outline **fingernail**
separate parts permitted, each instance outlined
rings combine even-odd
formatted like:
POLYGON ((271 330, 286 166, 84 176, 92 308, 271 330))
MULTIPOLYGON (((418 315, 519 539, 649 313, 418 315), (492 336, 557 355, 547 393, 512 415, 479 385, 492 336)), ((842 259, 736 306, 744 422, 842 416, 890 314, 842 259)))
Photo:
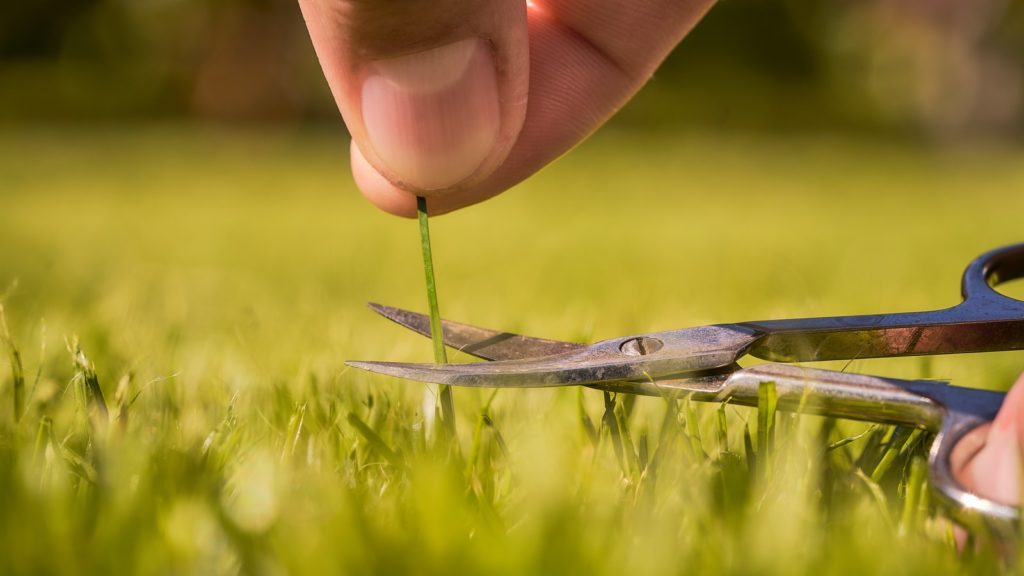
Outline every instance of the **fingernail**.
POLYGON ((982 495, 1000 502, 1016 505, 1020 502, 1020 483, 1021 463, 1016 422, 1008 422, 1006 418, 1001 419, 997 418, 990 428, 984 446, 975 457, 971 464, 973 472, 973 482, 975 487, 982 495))
POLYGON ((500 118, 496 67, 490 46, 481 39, 472 38, 417 53, 371 63, 362 87, 362 112, 369 143, 387 176, 402 185, 421 190, 436 190, 453 186, 473 175, 492 150, 498 138, 500 118))

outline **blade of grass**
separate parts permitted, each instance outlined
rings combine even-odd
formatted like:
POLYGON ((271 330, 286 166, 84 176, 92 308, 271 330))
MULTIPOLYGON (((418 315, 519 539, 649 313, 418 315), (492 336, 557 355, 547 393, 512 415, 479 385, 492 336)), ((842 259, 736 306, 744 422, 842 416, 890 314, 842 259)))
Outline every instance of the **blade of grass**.
POLYGON ((85 354, 80 345, 76 336, 66 343, 71 354, 75 371, 75 378, 81 387, 83 408, 87 410, 91 402, 96 409, 99 421, 105 423, 109 421, 109 412, 99 381, 95 367, 85 354))
POLYGON ((287 426, 284 445, 279 458, 283 463, 287 457, 293 456, 301 438, 306 417, 307 403, 302 403, 291 415, 287 426))
POLYGON ((40 347, 39 358, 36 373, 31 387, 23 405, 23 409, 32 402, 41 379, 46 358, 46 353, 47 349, 46 344, 46 324, 42 321, 40 328, 40 347))
POLYGON ((9 331, 4 310, 3 304, 0 304, 0 340, 7 347, 11 366, 13 390, 13 413, 15 422, 20 422, 24 407, 24 390, 25 386, 24 371, 20 353, 14 343, 9 331))
POLYGON ((33 464, 41 462, 45 456, 45 451, 52 433, 52 421, 48 416, 43 415, 40 420, 33 451, 33 464))
POLYGON ((727 405, 724 403, 720 403, 716 412, 716 429, 719 447, 719 451, 723 453, 728 451, 728 427, 725 409, 727 405))
MULTIPOLYGON (((653 451, 648 455, 641 454, 641 458, 646 461, 643 465, 642 484, 641 488, 645 489, 647 494, 653 497, 653 492, 657 482, 657 471, 663 457, 672 447, 678 434, 678 405, 676 399, 663 397, 666 401, 666 408, 660 426, 657 443, 653 451)), ((647 448, 646 435, 643 447, 647 448)))
POLYGON ((605 410, 602 419, 604 427, 608 430, 609 436, 612 442, 613 450, 620 467, 624 475, 628 475, 628 470, 618 424, 615 413, 616 401, 616 396, 609 392, 604 392, 604 396, 605 410))
POLYGON ((855 460, 855 466, 863 470, 873 470, 882 457, 882 452, 885 444, 891 436, 894 426, 880 426, 869 435, 862 450, 855 460))
POLYGON ((482 436, 484 428, 490 426, 490 419, 489 414, 490 408, 499 390, 495 389, 490 396, 480 412, 474 431, 471 445, 469 455, 466 461, 466 475, 469 477, 477 466, 481 451, 482 436))
POLYGON ((581 426, 592 447, 596 450, 598 443, 598 432, 596 428, 588 415, 584 403, 583 388, 578 386, 577 393, 577 408, 581 426))
POLYGON ((872 472, 871 477, 875 482, 880 482, 885 475, 892 466, 898 456, 905 455, 915 442, 917 438, 921 436, 924 430, 897 426, 894 431, 892 436, 886 446, 882 457, 872 472))
POLYGON ((405 469, 405 463, 401 456, 391 448, 387 444, 380 436, 356 415, 351 412, 347 416, 347 421, 367 442, 371 448, 392 465, 399 469, 405 469))
MULTIPOLYGON (((427 202, 425 197, 417 196, 417 211, 423 260, 430 320, 431 336, 433 344, 434 358, 436 364, 446 364, 447 360, 437 296, 436 283, 432 255, 427 209, 427 202)), ((456 435, 454 404, 451 388, 446 385, 440 385, 439 390, 442 418, 450 438, 454 439, 456 435)))
POLYGON ((841 439, 831 443, 826 447, 826 451, 832 451, 854 442, 873 432, 878 428, 878 424, 873 424, 860 433, 855 435, 842 438, 841 439))
POLYGON ((927 462, 924 458, 916 457, 911 460, 910 472, 906 482, 906 488, 900 525, 900 533, 905 535, 917 529, 920 523, 920 515, 922 496, 926 484, 927 462))
POLYGON ((703 449, 697 411, 693 401, 688 396, 684 401, 686 417, 686 432, 690 442, 695 458, 699 459, 705 457, 706 455, 703 449))
POLYGON ((777 395, 775 383, 768 381, 759 383, 758 394, 758 416, 757 439, 757 452, 760 465, 761 463, 763 478, 771 475, 769 453, 774 450, 775 438, 775 421, 777 402, 777 395))
POLYGON ((883 519, 887 527, 895 534, 896 530, 893 520, 889 511, 888 500, 883 490, 879 485, 863 472, 863 470, 858 468, 855 472, 855 477, 862 481, 867 490, 868 494, 874 502, 877 508, 879 514, 883 519))
POLYGON ((647 432, 641 433, 638 444, 638 460, 641 473, 646 472, 650 463, 649 442, 647 432))
POLYGON ((634 478, 638 477, 642 469, 632 438, 629 428, 626 412, 625 403, 616 401, 614 409, 614 415, 616 422, 622 449, 627 458, 624 473, 629 477, 634 478))
POLYGON ((749 424, 744 424, 744 433, 743 435, 745 460, 747 464, 748 470, 752 478, 758 466, 758 460, 761 456, 755 451, 752 438, 750 431, 749 424))

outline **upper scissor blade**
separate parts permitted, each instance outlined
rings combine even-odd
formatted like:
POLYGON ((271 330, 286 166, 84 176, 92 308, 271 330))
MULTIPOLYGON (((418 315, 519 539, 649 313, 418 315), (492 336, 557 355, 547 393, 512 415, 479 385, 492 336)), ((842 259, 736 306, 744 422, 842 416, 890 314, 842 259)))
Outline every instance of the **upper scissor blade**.
POLYGON ((550 387, 634 379, 636 374, 620 363, 588 360, 589 351, 531 359, 442 365, 392 362, 360 361, 346 361, 347 365, 369 371, 417 381, 457 386, 480 387, 550 387))
MULTIPOLYGON (((445 344, 466 353, 482 359, 499 361, 538 357, 568 352, 583 349, 585 345, 576 343, 538 338, 484 328, 443 319, 442 324, 445 344)), ((430 337, 430 321, 427 315, 376 303, 370 303, 369 307, 382 316, 426 337, 430 337)))

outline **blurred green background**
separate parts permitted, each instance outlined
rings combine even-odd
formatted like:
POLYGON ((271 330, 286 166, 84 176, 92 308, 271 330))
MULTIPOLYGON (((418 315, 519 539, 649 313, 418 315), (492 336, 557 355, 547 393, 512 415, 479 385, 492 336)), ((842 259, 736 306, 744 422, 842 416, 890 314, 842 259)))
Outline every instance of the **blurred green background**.
MULTIPOLYGON (((933 139, 978 135, 1020 139, 1024 125, 1024 3, 1020 0, 862 0, 723 0, 673 54, 638 101, 622 114, 619 123, 641 126, 787 130, 814 129, 887 130, 933 139)), ((105 120, 195 118, 224 122, 335 123, 337 115, 322 78, 294 0, 37 0, 30 2, 5 2, 0 9, 0 120, 105 120)))

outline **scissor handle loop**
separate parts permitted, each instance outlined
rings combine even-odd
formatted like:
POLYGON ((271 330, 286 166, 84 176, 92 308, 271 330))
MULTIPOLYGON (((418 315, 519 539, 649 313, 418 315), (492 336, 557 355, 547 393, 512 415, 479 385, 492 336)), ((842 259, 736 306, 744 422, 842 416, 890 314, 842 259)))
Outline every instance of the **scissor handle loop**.
POLYGON ((929 457, 929 477, 934 492, 939 496, 954 519, 977 533, 982 530, 999 540, 1008 541, 1016 535, 1019 527, 1020 513, 1018 507, 994 501, 979 495, 966 488, 961 479, 967 465, 984 445, 987 425, 992 423, 987 419, 954 411, 947 411, 941 430, 932 445, 929 457))
POLYGON ((1024 277, 1024 242, 996 249, 981 255, 971 262, 965 270, 962 279, 961 290, 964 300, 964 304, 972 307, 976 305, 988 307, 996 306, 1007 309, 1024 311, 1024 301, 1018 300, 997 292, 994 286, 1024 277))

